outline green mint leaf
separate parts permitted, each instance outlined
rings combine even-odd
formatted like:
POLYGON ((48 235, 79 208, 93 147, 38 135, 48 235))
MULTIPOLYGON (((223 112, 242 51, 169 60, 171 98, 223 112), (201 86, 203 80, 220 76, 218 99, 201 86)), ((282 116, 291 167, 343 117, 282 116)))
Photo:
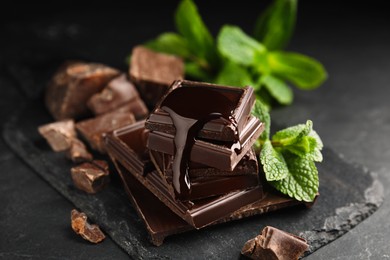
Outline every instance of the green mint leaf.
POLYGON ((277 132, 273 135, 272 140, 273 142, 278 144, 278 146, 285 146, 292 145, 300 141, 303 137, 308 135, 312 130, 312 125, 313 125, 311 120, 307 120, 306 124, 301 124, 294 126, 289 127, 285 129, 281 130, 277 132))
POLYGON ((266 140, 262 147, 262 149, 260 155, 260 160, 264 170, 267 181, 272 181, 281 180, 285 178, 289 175, 289 171, 286 163, 282 154, 275 150, 272 145, 270 141, 271 140, 266 140))
POLYGON ((319 183, 318 171, 313 161, 302 158, 295 156, 290 156, 284 159, 288 166, 289 173, 286 178, 276 181, 270 182, 274 187, 281 192, 299 201, 304 201, 309 202, 313 201, 317 193, 318 193, 319 183))
POLYGON ((255 25, 254 35, 256 39, 263 43, 269 50, 273 50, 282 49, 287 46, 293 33, 295 25, 296 18, 297 4, 297 0, 275 0, 258 18, 255 25))
POLYGON ((203 59, 213 66, 218 62, 218 58, 214 43, 214 39, 206 26, 203 21, 199 13, 195 4, 190 0, 182 0, 177 9, 175 15, 175 21, 178 32, 187 40, 189 48, 192 54, 194 54, 199 58, 203 59))
POLYGON ((234 86, 244 87, 245 86, 254 86, 254 83, 251 75, 247 68, 245 68, 237 64, 232 62, 226 61, 224 65, 218 74, 215 83, 223 85, 234 86))
POLYGON ((315 146, 313 147, 310 139, 308 136, 304 136, 291 145, 285 146, 283 148, 301 157, 303 157, 308 153, 314 150, 315 146))
POLYGON ((312 130, 309 134, 308 136, 313 137, 316 141, 316 147, 320 150, 322 150, 323 146, 324 146, 322 141, 320 137, 316 131, 314 130, 312 130))
POLYGON ((264 130, 260 137, 260 140, 264 141, 269 139, 270 135, 270 131, 271 121, 269 111, 267 107, 258 99, 256 99, 254 107, 252 111, 252 114, 256 117, 260 119, 264 124, 264 130))
POLYGON ((172 32, 168 32, 160 35, 155 39, 145 43, 144 45, 149 48, 155 51, 179 56, 183 58, 188 58, 190 55, 190 53, 187 41, 181 36, 178 34, 172 32))
POLYGON ((185 63, 185 75, 193 79, 205 81, 205 82, 209 82, 211 81, 211 77, 208 73, 208 72, 203 69, 198 63, 190 61, 189 61, 185 63))
POLYGON ((280 51, 276 52, 272 52, 268 53, 268 64, 272 73, 284 79, 289 81, 295 85, 299 88, 307 90, 316 88, 324 82, 327 78, 327 74, 322 64, 316 60, 310 57, 301 54, 289 52, 283 52, 280 51))
POLYGON ((270 75, 264 75, 261 79, 262 84, 264 85, 271 95, 273 97, 281 104, 286 105, 291 104, 293 100, 293 93, 289 86, 282 80, 274 76, 270 75))
POLYGON ((246 34, 237 26, 226 25, 222 27, 222 28, 218 36, 217 43, 218 49, 221 54, 230 60, 239 64, 246 66, 254 66, 259 55, 265 55, 266 49, 264 46, 246 34))

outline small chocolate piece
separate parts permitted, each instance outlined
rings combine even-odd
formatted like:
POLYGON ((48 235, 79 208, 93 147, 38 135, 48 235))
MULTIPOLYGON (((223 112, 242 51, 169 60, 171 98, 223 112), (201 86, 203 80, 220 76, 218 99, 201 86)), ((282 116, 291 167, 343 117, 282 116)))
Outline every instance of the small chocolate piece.
POLYGON ((51 147, 55 152, 64 151, 70 149, 73 140, 76 136, 74 120, 68 119, 70 120, 65 120, 57 122, 47 124, 39 127, 38 129, 39 133, 43 136, 51 147))
POLYGON ((76 124, 76 128, 80 133, 88 142, 92 148, 102 153, 105 153, 105 149, 103 139, 102 137, 105 133, 121 127, 127 125, 134 123, 135 119, 133 114, 129 112, 125 113, 118 113, 114 111, 114 112, 107 113, 100 116, 94 118, 81 121, 76 124))
POLYGON ((268 226, 263 229, 261 234, 250 240, 246 242, 241 252, 244 255, 252 259, 259 259, 282 260, 298 260, 309 247, 305 239, 270 226, 268 226))
POLYGON ((176 80, 183 79, 184 75, 184 65, 183 60, 175 56, 156 52, 142 46, 138 46, 133 48, 131 57, 129 74, 131 79, 137 86, 140 91, 142 97, 149 107, 154 107, 155 105, 165 93, 171 84, 176 80))
POLYGON ((132 112, 135 116, 137 120, 145 118, 148 114, 148 110, 143 102, 140 98, 138 92, 133 84, 127 80, 126 75, 123 74, 110 81, 106 87, 99 93, 94 94, 89 100, 87 104, 91 111, 96 115, 100 115, 120 108, 126 106, 128 110, 125 112, 132 112))
POLYGON ((100 160, 95 160, 91 162, 86 162, 82 164, 75 167, 71 168, 71 176, 75 187, 79 189, 88 193, 93 194, 101 190, 108 184, 109 180, 109 173, 108 166, 107 162, 100 160))
POLYGON ((253 88, 249 87, 241 88, 236 88, 205 83, 183 80, 175 82, 157 105, 155 110, 151 114, 147 120, 146 124, 146 128, 150 130, 175 135, 176 131, 173 121, 168 112, 162 108, 168 101, 175 110, 180 111, 181 116, 188 115, 185 117, 198 117, 202 112, 207 111, 220 112, 223 108, 229 116, 228 120, 221 118, 207 122, 198 134, 198 137, 211 140, 226 141, 235 142, 241 139, 241 134, 251 113, 251 110, 254 104, 255 98, 253 88))
POLYGON ((45 99, 46 105, 49 111, 55 119, 60 120, 68 118, 78 118, 87 115, 89 111, 86 104, 89 98, 94 94, 102 90, 111 79, 119 75, 119 71, 110 67, 101 64, 80 62, 67 62, 61 66, 53 77, 47 88, 45 99))
POLYGON ((92 154, 88 152, 87 148, 86 147, 83 142, 76 138, 75 138, 71 140, 71 145, 70 149, 67 150, 66 156, 74 162, 77 163, 79 163, 87 161, 91 161, 93 158, 92 154))
POLYGON ((84 239, 92 243, 98 243, 104 240, 105 239, 105 235, 104 234, 96 224, 89 224, 87 221, 87 217, 85 213, 80 212, 75 209, 74 208, 71 212, 71 226, 75 233, 79 235, 84 239))

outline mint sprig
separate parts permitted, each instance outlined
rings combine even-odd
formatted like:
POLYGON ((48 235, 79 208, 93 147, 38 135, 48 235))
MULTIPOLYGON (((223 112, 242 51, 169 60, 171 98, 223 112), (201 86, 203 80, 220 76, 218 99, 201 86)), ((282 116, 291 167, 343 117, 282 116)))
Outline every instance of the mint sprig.
POLYGON ((297 0, 274 0, 266 10, 260 14, 256 23, 253 37, 247 34, 237 26, 229 25, 223 25, 215 40, 203 21, 193 0, 182 0, 174 14, 177 33, 173 32, 163 33, 153 40, 144 44, 153 50, 179 56, 184 59, 186 76, 198 80, 234 86, 242 86, 249 85, 255 88, 257 99, 263 102, 266 106, 271 107, 275 102, 285 106, 293 102, 293 94, 290 85, 306 90, 317 88, 326 80, 327 74, 321 63, 314 59, 302 54, 283 51, 290 40, 294 30, 296 18, 297 0))
POLYGON ((262 165, 266 180, 274 187, 281 192, 300 201, 304 201, 308 202, 313 201, 318 192, 319 184, 318 172, 314 162, 318 162, 322 161, 322 156, 321 152, 323 144, 319 136, 313 129, 313 123, 309 119, 305 124, 301 124, 284 129, 277 132, 270 138, 269 132, 270 124, 270 117, 265 107, 257 100, 255 108, 252 112, 253 114, 267 124, 266 134, 261 137, 258 144, 260 151, 260 161, 262 165))

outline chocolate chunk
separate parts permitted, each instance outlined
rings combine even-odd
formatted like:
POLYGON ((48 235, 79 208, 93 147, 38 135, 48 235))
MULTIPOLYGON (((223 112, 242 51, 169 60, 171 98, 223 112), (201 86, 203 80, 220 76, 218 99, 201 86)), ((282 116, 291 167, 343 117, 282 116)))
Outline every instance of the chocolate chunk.
POLYGON ((76 124, 76 128, 80 133, 88 142, 92 148, 102 153, 105 153, 105 149, 103 139, 102 137, 105 133, 121 127, 127 125, 134 123, 135 119, 133 114, 128 112, 126 113, 118 113, 114 111, 114 112, 107 113, 100 116, 94 118, 81 121, 76 124))
POLYGON ((95 94, 89 99, 87 104, 90 109, 95 115, 99 115, 115 110, 124 106, 126 106, 128 110, 125 112, 131 112, 135 115, 136 119, 143 119, 147 116, 148 112, 147 108, 143 102, 140 98, 138 92, 133 84, 127 80, 126 75, 123 74, 110 81, 106 87, 100 92, 95 94))
POLYGON ((69 118, 78 118, 87 115, 89 111, 86 104, 89 98, 94 94, 102 90, 111 79, 119 75, 119 71, 110 67, 101 64, 80 62, 67 62, 60 67, 50 82, 46 91, 45 102, 49 111, 55 119, 59 120, 69 118))
POLYGON ((105 235, 104 234, 97 225, 93 224, 89 224, 87 221, 87 217, 85 213, 80 212, 75 209, 74 208, 71 212, 71 226, 74 231, 84 239, 92 243, 98 243, 104 240, 105 239, 105 235))
MULTIPOLYGON (((194 144, 191 152, 190 161, 199 163, 223 170, 232 171, 235 167, 250 149, 265 127, 257 118, 251 116, 241 134, 243 139, 235 143, 216 142, 212 143, 211 141, 207 142, 203 140, 197 139, 194 144), (236 148, 242 148, 238 152, 236 148)), ((175 150, 174 143, 175 136, 159 132, 150 132, 147 144, 148 149, 159 151, 168 154, 173 155, 175 150)))
POLYGON ((75 187, 79 189, 88 193, 93 194, 101 190, 108 184, 109 180, 109 174, 108 165, 106 161, 96 160, 91 162, 86 162, 82 164, 75 167, 71 168, 71 176, 75 187))
POLYGON ((171 104, 176 110, 180 111, 181 116, 186 115, 193 117, 205 111, 210 111, 217 112, 225 107, 229 116, 229 120, 221 118, 207 122, 198 134, 198 137, 213 140, 234 142, 243 138, 242 134, 255 101, 254 92, 251 87, 237 88, 222 86, 206 83, 195 82, 183 80, 175 82, 157 105, 155 110, 150 115, 146 123, 146 128, 152 131, 157 131, 173 135, 177 132, 169 113, 162 108, 169 98, 171 104))
POLYGON ((39 127, 38 130, 40 134, 44 137, 52 149, 57 152, 62 151, 69 150, 72 144, 72 141, 76 136, 74 120, 68 119, 70 120, 65 120, 57 122, 47 124, 39 127))
POLYGON ((182 202, 173 198, 165 182, 157 172, 151 169, 145 174, 145 167, 147 158, 146 147, 142 145, 145 138, 144 122, 141 121, 129 126, 106 135, 105 137, 107 150, 110 156, 120 168, 124 168, 128 171, 151 192, 174 212, 192 226, 196 228, 200 228, 210 224, 219 219, 244 206, 252 203, 260 199, 263 195, 261 187, 253 188, 230 193, 219 197, 195 201, 182 202), (125 135, 125 138, 119 138, 121 134, 125 135), (125 143, 126 140, 131 142, 125 143))
POLYGON ((270 226, 268 226, 263 229, 261 234, 254 238, 246 242, 241 252, 244 255, 252 259, 259 259, 282 260, 291 260, 298 259, 309 247, 305 240, 302 238, 270 226))
POLYGON ((155 105, 165 93, 171 84, 176 80, 183 79, 184 75, 184 65, 183 60, 175 56, 155 52, 142 46, 138 46, 133 49, 131 57, 129 74, 131 79, 137 86, 140 91, 142 97, 149 107, 154 107, 155 105))
POLYGON ((86 147, 83 142, 76 138, 75 138, 73 139, 72 139, 70 148, 67 151, 66 156, 74 162, 77 163, 79 163, 87 161, 91 161, 93 158, 92 154, 88 152, 87 148, 86 147))

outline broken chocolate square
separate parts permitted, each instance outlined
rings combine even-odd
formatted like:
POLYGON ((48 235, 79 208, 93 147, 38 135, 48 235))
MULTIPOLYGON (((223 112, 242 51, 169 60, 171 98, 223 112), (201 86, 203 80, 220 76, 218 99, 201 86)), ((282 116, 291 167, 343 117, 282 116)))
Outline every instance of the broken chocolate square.
POLYGON ((69 119, 62 121, 51 123, 41 126, 38 129, 39 133, 44 137, 50 146, 55 152, 64 151, 70 149, 72 144, 72 140, 76 137, 75 125, 73 120, 69 119))
POLYGON ((69 118, 77 118, 88 115, 89 111, 86 104, 89 98, 94 94, 102 90, 111 79, 119 75, 119 71, 113 68, 101 64, 80 62, 67 62, 61 66, 53 77, 47 88, 45 99, 46 105, 49 111, 55 119, 59 120, 69 118))
POLYGON ((141 95, 149 107, 153 107, 157 102, 165 93, 171 84, 176 80, 183 79, 184 75, 184 65, 183 60, 175 56, 156 52, 142 46, 138 46, 133 49, 131 57, 129 74, 131 79, 137 86, 140 91, 141 95))
POLYGON ((67 151, 66 156, 74 162, 77 163, 79 163, 87 161, 91 161, 93 158, 92 154, 88 152, 87 148, 86 147, 83 142, 76 138, 74 138, 73 140, 72 138, 71 146, 67 151))
POLYGON ((105 235, 104 234, 97 225, 93 224, 89 224, 87 221, 87 217, 85 213, 80 212, 75 209, 74 208, 71 212, 71 225, 72 229, 84 239, 92 243, 98 243, 104 240, 105 239, 105 235))
POLYGON ((79 189, 88 193, 93 194, 101 190, 108 184, 109 180, 109 173, 108 166, 107 162, 100 160, 96 160, 91 162, 86 162, 82 164, 75 167, 71 168, 71 176, 75 187, 79 189))

